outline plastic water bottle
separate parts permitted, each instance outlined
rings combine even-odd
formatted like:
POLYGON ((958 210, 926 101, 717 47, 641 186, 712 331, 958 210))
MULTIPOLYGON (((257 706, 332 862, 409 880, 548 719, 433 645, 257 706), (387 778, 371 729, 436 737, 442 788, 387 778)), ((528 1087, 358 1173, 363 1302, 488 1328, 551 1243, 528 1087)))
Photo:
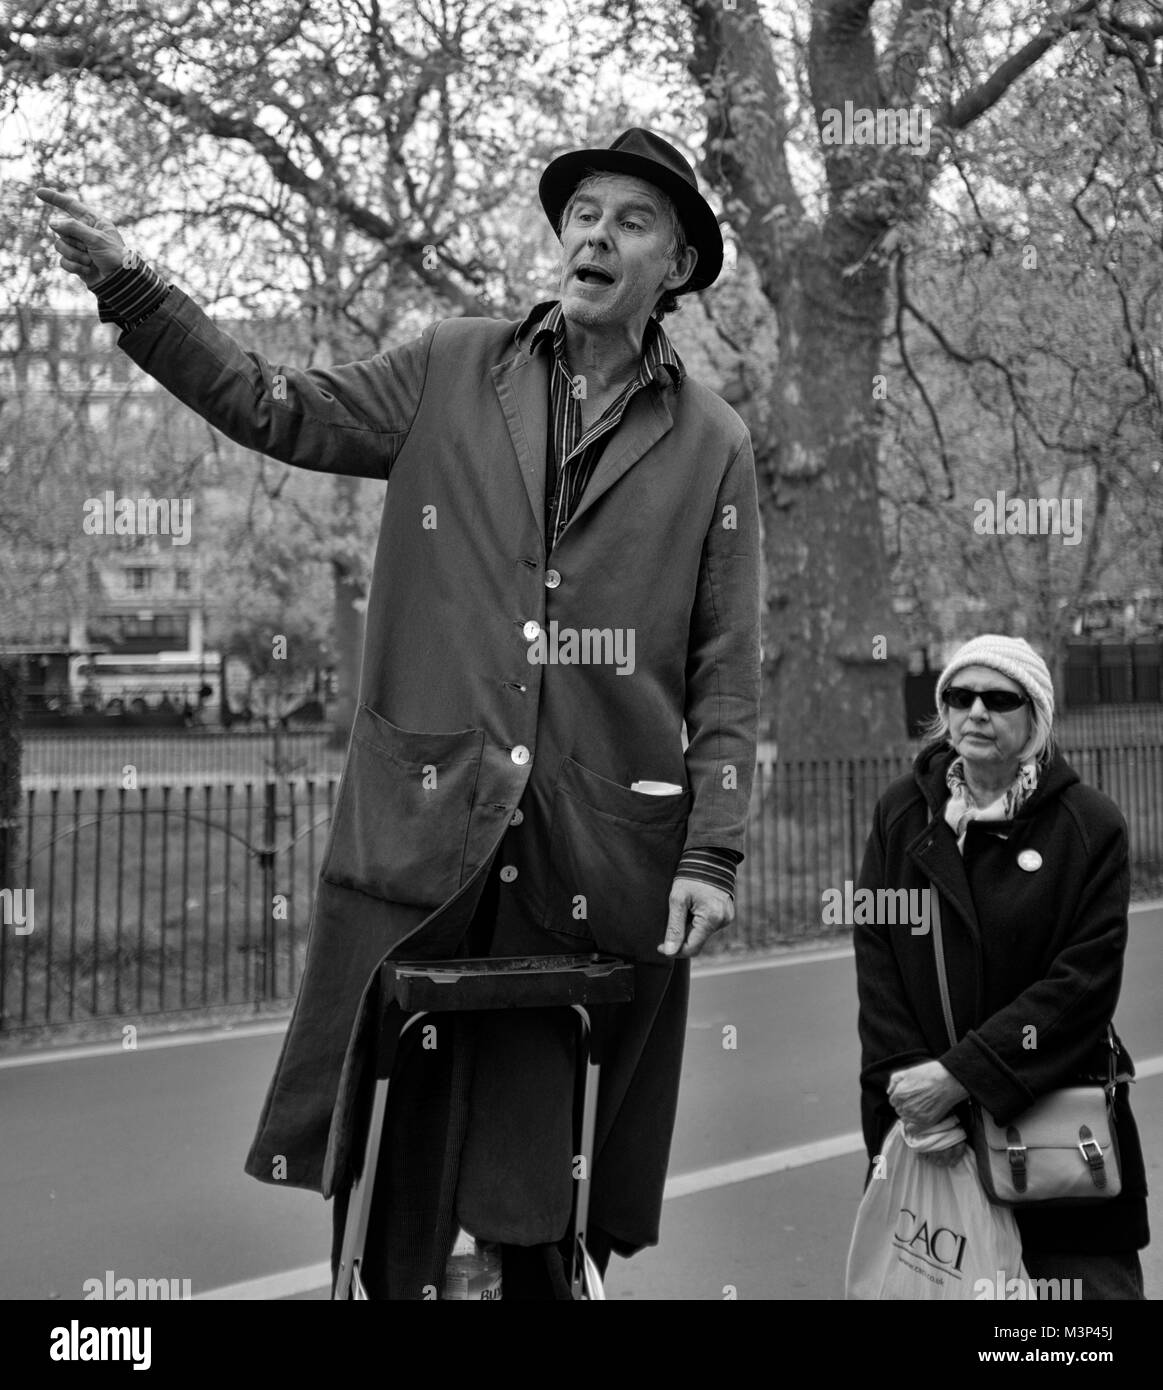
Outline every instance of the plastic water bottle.
POLYGON ((502 1295, 501 1253, 495 1244, 479 1241, 463 1229, 459 1229, 445 1269, 443 1297, 449 1300, 500 1300, 502 1295))

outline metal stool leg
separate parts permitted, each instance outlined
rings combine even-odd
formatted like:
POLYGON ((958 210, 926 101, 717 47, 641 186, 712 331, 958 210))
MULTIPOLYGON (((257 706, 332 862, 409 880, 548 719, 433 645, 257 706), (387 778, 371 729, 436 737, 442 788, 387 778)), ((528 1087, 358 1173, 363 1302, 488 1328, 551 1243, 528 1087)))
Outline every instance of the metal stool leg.
POLYGON ((581 1025, 581 1041, 585 1049, 586 1063, 581 1122, 580 1153, 584 1161, 581 1175, 577 1180, 571 1277, 571 1293, 574 1299, 604 1297, 596 1269, 588 1259, 586 1244, 591 1179, 598 1093, 601 1067, 594 1059, 592 1045, 592 1027, 589 1013, 583 1005, 575 1003, 571 1006, 578 1015, 581 1025))
MULTIPOLYGON (((586 1246, 600 1066, 606 1042, 604 1025, 595 1032, 587 1006, 624 1004, 634 999, 633 967, 625 961, 592 953, 541 957, 460 957, 446 960, 381 963, 387 1012, 381 1016, 376 1040, 375 1086, 361 1165, 352 1176, 333 1300, 368 1299, 364 1276, 365 1250, 387 1110, 389 1086, 400 1037, 428 1013, 472 1012, 495 1009, 572 1007, 578 1015, 586 1059, 581 1112, 581 1155, 585 1160, 574 1194, 573 1246, 569 1277, 574 1299, 604 1299, 601 1278, 586 1246)), ((344 1123, 357 1124, 344 1110, 344 1123)))
MULTIPOLYGON (((339 1267, 332 1300, 367 1301, 368 1296, 361 1272, 386 1114, 390 1076, 377 1077, 362 1166, 351 1185, 339 1267)), ((427 1016, 427 1011, 418 1011, 406 1018, 399 1029, 398 1040, 418 1021, 427 1016)))

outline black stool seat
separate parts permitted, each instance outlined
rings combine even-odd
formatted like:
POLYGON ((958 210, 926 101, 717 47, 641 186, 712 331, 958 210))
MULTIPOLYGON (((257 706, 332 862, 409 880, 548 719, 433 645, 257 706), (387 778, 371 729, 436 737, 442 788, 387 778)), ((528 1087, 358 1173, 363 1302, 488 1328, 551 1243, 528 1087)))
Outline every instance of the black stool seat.
POLYGON ((385 996, 394 998, 404 1012, 436 1012, 629 1003, 634 993, 634 966, 620 959, 591 953, 549 956, 468 958, 422 962, 385 961, 380 967, 394 987, 385 996))

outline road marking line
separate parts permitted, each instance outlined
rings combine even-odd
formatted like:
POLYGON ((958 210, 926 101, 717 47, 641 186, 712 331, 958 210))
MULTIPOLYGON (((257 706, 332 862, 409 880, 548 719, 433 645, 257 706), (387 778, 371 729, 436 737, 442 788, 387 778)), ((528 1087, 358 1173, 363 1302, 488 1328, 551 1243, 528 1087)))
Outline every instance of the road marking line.
POLYGON ((227 1301, 272 1300, 286 1299, 296 1295, 331 1288, 331 1267, 329 1261, 312 1265, 221 1287, 194 1295, 194 1301, 223 1300, 227 1301))
MULTIPOLYGON (((168 1048, 224 1041, 233 1039, 276 1035, 285 1032, 289 1019, 283 1019, 267 1023, 248 1024, 193 1033, 139 1037, 136 1048, 129 1049, 118 1043, 89 1045, 32 1052, 28 1055, 0 1058, 0 1069, 4 1069, 55 1062, 62 1062, 122 1054, 146 1052, 168 1048)), ((112 1017, 109 1021, 111 1027, 119 1028, 127 1025, 112 1017)))
POLYGON ((861 1132, 850 1133, 673 1176, 665 1184, 664 1201, 747 1181, 861 1151, 864 1146, 861 1132))
POLYGON ((704 978, 790 966, 853 957, 854 949, 850 946, 825 948, 755 961, 741 961, 719 965, 713 964, 701 965, 695 960, 692 970, 692 981, 704 978))

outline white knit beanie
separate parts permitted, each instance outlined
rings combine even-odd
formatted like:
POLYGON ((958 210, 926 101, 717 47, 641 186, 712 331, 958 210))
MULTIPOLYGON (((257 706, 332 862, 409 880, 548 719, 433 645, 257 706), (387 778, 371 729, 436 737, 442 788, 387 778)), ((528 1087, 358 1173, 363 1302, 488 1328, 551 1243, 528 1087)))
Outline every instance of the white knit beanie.
POLYGON ((994 634, 985 634, 970 640, 958 649, 940 675, 936 690, 937 703, 939 708, 943 692, 957 672, 973 666, 983 666, 998 671, 1021 685, 1035 706, 1043 715, 1048 726, 1052 723, 1054 711, 1054 696, 1052 678, 1046 663, 1024 639, 994 634))

